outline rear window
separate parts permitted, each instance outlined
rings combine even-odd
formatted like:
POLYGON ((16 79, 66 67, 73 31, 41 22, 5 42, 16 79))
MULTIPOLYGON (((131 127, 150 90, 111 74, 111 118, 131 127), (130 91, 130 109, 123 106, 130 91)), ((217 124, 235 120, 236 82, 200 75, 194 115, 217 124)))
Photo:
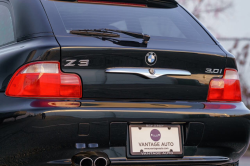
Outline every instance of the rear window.
MULTIPOLYGON (((143 33, 151 36, 150 40, 157 39, 166 39, 186 41, 193 41, 204 42, 214 44, 213 40, 210 37, 196 21, 184 10, 180 7, 170 8, 159 8, 137 7, 124 6, 108 5, 97 4, 79 3, 61 2, 49 1, 54 4, 54 9, 50 8, 45 10, 53 10, 55 9, 59 19, 61 20, 63 27, 52 28, 55 29, 60 29, 59 32, 69 34, 71 30, 94 29, 106 28, 111 29, 120 30, 143 33)), ((57 18, 54 16, 49 16, 51 22, 57 18)), ((119 34, 123 37, 132 38, 124 34, 119 34)), ((58 26, 58 23, 53 25, 58 26)))
POLYGON ((14 32, 13 27, 11 14, 8 8, 7 9, 7 4, 3 3, 0 2, 0 33, 0 46, 8 44, 12 42, 14 42, 14 32))

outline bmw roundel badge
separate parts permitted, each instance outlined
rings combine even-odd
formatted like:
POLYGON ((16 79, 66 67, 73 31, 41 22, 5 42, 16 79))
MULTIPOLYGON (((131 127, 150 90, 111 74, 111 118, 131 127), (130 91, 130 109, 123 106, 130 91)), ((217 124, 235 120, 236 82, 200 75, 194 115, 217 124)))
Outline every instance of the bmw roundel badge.
POLYGON ((145 58, 146 64, 150 66, 154 65, 157 61, 157 57, 156 53, 152 52, 151 52, 147 53, 147 54, 145 58))

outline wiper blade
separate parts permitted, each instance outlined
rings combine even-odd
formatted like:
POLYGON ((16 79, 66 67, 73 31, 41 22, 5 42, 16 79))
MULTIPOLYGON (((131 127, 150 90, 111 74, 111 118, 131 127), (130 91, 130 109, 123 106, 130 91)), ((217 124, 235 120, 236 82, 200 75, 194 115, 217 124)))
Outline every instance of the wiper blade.
POLYGON ((106 29, 99 29, 102 30, 106 31, 115 32, 122 33, 127 35, 130 36, 137 38, 143 39, 143 41, 145 44, 148 43, 149 39, 150 41, 150 36, 146 34, 134 32, 120 30, 106 29))
POLYGON ((136 41, 134 41, 120 40, 111 38, 103 37, 95 37, 98 39, 105 41, 109 41, 113 43, 114 44, 122 46, 138 47, 145 47, 145 48, 147 47, 147 43, 143 43, 145 42, 141 43, 136 41))
POLYGON ((96 36, 111 37, 120 37, 120 35, 115 33, 109 32, 111 31, 102 30, 92 29, 94 30, 87 29, 83 29, 85 30, 71 30, 70 33, 73 34, 81 35, 90 36, 96 36))

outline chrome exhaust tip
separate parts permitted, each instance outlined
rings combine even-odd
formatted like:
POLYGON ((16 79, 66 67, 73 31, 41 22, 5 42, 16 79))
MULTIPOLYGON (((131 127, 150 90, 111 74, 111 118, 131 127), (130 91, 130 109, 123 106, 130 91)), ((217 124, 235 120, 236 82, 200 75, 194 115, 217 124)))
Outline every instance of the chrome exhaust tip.
POLYGON ((80 166, 93 166, 93 160, 90 158, 87 157, 83 158, 80 162, 80 166))
POLYGON ((103 152, 98 152, 91 151, 87 152, 81 152, 75 155, 71 158, 72 164, 72 166, 109 166, 111 164, 109 158, 107 154, 103 152))
POLYGON ((73 156, 71 160, 72 160, 72 166, 93 166, 93 160, 86 154, 78 154, 74 156, 73 156))
POLYGON ((107 166, 108 162, 106 158, 102 157, 97 157, 94 162, 94 166, 107 166))

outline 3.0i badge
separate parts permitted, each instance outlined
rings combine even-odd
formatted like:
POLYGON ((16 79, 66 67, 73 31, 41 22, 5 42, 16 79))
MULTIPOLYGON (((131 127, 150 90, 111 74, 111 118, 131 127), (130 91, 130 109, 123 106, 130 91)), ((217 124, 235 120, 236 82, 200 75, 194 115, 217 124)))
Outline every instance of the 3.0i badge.
POLYGON ((147 54, 145 58, 145 60, 146 64, 150 66, 154 65, 157 61, 157 57, 156 53, 152 52, 151 52, 147 53, 147 54))

